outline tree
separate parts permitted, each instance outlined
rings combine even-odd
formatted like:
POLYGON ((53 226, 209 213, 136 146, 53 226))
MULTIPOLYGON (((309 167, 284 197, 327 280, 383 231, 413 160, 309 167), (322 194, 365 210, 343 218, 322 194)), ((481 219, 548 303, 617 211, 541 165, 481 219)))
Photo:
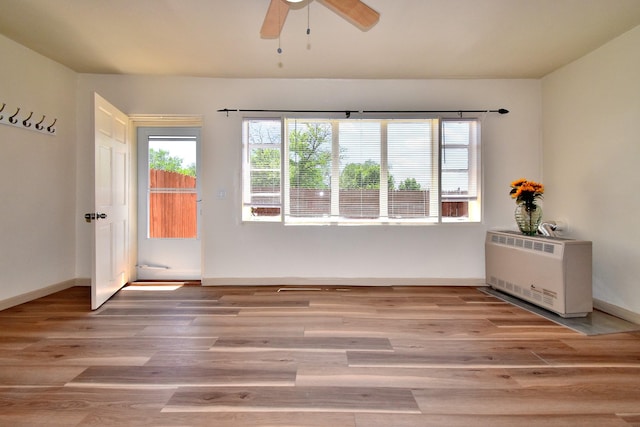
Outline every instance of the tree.
POLYGON ((329 188, 331 161, 331 153, 330 149, 326 148, 326 143, 330 141, 331 133, 331 128, 329 124, 323 123, 308 123, 305 130, 293 130, 289 135, 289 145, 290 157, 289 161, 290 179, 290 187, 297 188, 324 189, 329 188))
POLYGON ((388 190, 390 191, 395 190, 395 180, 394 176, 389 173, 388 178, 388 190))
POLYGON ((351 163, 346 165, 340 176, 340 189, 380 189, 380 165, 371 160, 368 160, 364 163, 351 163))
POLYGON ((252 188, 280 188, 280 150, 276 148, 260 148, 252 151, 251 156, 252 173, 251 174, 251 184, 252 188))
MULTIPOLYGON (((346 165, 340 176, 340 189, 380 189, 380 165, 371 160, 368 160, 363 163, 351 163, 346 165)), ((387 179, 389 191, 395 189, 395 180, 393 175, 389 174, 387 179)))
POLYGON ((196 176, 196 165, 193 163, 184 168, 182 164, 184 159, 174 156, 169 156, 169 152, 161 149, 157 150, 150 148, 149 153, 149 168, 152 169, 174 172, 194 177, 196 176))
POLYGON ((417 182, 415 178, 406 178, 399 186, 399 190, 421 190, 421 185, 417 182))

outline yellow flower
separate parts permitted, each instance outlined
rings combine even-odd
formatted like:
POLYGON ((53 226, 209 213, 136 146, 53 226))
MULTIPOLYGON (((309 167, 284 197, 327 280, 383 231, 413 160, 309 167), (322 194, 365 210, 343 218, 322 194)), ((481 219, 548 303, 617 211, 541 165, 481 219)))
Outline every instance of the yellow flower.
POLYGON ((511 183, 511 187, 517 187, 528 181, 524 178, 519 178, 521 179, 516 180, 511 183))
POLYGON ((541 198, 544 191, 544 186, 541 184, 534 181, 529 181, 525 178, 521 178, 512 182, 511 185, 510 195, 518 203, 524 203, 528 205, 535 205, 535 201, 537 198, 541 198))

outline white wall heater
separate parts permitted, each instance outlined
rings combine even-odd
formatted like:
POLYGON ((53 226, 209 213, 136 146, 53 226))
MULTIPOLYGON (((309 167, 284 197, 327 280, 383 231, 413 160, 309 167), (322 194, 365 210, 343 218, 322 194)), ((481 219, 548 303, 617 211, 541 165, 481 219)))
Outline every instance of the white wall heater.
POLYGON ((592 286, 592 242, 553 237, 539 236, 525 236, 518 232, 506 231, 489 231, 486 236, 485 251, 486 283, 495 289, 524 300, 556 313, 563 317, 582 317, 593 311, 592 286))

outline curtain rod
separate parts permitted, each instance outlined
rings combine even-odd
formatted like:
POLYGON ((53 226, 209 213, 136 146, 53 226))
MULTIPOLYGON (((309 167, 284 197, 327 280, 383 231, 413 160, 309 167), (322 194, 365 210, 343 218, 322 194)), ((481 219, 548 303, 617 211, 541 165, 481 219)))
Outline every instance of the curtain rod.
POLYGON ((509 110, 502 108, 498 109, 476 110, 294 110, 272 109, 230 109, 226 108, 217 110, 218 112, 222 112, 228 114, 231 112, 255 112, 278 113, 344 113, 348 119, 352 113, 360 114, 403 113, 425 114, 426 113, 455 113, 461 116, 464 113, 494 113, 505 114, 509 113, 509 110))

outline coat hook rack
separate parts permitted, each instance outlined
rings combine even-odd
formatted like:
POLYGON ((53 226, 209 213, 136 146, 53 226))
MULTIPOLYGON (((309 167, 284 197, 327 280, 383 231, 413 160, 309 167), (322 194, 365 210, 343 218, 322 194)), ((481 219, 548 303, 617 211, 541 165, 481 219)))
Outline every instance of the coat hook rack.
POLYGON ((28 115, 25 113, 21 114, 21 107, 15 107, 15 113, 9 113, 14 110, 8 106, 5 102, 0 102, 0 124, 3 124, 34 131, 49 135, 56 135, 56 128, 57 118, 47 119, 46 114, 42 114, 42 118, 38 121, 33 117, 37 117, 40 115, 31 110, 28 115), (45 124, 50 121, 49 125, 45 124))

